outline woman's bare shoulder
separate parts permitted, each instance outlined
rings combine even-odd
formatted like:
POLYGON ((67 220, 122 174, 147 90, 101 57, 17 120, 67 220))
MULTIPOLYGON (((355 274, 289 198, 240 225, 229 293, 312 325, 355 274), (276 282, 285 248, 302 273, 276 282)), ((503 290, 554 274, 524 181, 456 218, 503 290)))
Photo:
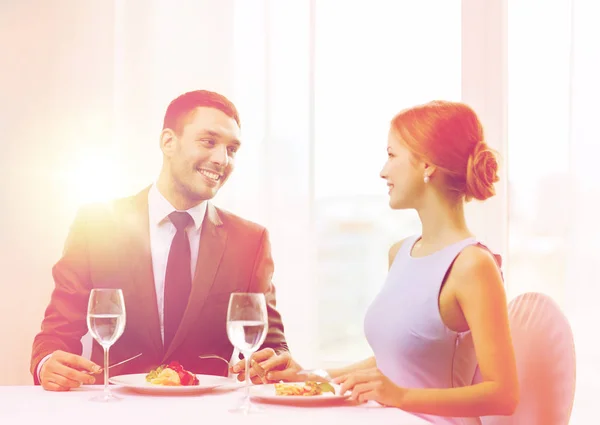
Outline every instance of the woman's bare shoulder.
POLYGON ((399 241, 394 243, 389 249, 388 256, 389 264, 390 268, 398 252, 402 245, 408 238, 404 238, 399 241))

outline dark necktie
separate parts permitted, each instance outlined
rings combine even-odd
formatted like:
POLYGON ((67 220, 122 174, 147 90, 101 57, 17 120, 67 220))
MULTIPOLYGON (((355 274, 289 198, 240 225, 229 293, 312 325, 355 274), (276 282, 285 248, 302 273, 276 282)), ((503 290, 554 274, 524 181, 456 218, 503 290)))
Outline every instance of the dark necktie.
POLYGON ((176 212, 170 213, 169 218, 177 230, 172 242, 169 254, 165 277, 164 296, 164 347, 166 351, 171 343, 174 336, 179 326, 188 301, 191 289, 192 278, 191 273, 191 257, 189 240, 185 229, 193 222, 192 217, 186 212, 176 212))

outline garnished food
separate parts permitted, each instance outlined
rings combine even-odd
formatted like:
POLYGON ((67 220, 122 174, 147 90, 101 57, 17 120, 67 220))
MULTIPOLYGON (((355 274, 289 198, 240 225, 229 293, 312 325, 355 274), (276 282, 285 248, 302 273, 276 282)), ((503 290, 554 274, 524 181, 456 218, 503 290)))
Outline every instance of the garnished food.
POLYGON ((167 365, 162 365, 157 368, 150 371, 146 376, 146 381, 156 385, 173 386, 188 386, 199 385, 199 381, 195 374, 186 370, 177 361, 173 361, 167 365))
POLYGON ((278 383, 274 384, 276 392, 276 395, 287 396, 318 396, 324 394, 322 393, 330 392, 335 395, 335 389, 329 383, 325 382, 320 383, 312 381, 308 381, 299 384, 297 383, 278 383))

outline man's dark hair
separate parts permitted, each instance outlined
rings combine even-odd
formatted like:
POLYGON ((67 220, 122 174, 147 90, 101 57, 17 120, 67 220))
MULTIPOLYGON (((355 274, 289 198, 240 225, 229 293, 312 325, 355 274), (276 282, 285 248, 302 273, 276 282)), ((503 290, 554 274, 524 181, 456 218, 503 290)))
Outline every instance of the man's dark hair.
POLYGON ((181 131, 188 115, 198 107, 208 107, 218 109, 235 120, 237 124, 241 127, 238 112, 234 104, 224 96, 215 92, 204 90, 197 90, 182 94, 171 102, 167 108, 164 119, 163 125, 163 129, 169 128, 177 133, 181 131))

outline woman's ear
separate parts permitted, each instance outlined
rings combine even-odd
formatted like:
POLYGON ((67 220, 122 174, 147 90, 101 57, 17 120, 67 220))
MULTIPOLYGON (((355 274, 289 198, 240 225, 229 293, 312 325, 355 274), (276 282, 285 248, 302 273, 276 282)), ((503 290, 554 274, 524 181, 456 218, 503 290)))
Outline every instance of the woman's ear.
POLYGON ((434 174, 437 169, 438 168, 434 165, 425 163, 424 166, 424 175, 426 175, 430 177, 434 174))

